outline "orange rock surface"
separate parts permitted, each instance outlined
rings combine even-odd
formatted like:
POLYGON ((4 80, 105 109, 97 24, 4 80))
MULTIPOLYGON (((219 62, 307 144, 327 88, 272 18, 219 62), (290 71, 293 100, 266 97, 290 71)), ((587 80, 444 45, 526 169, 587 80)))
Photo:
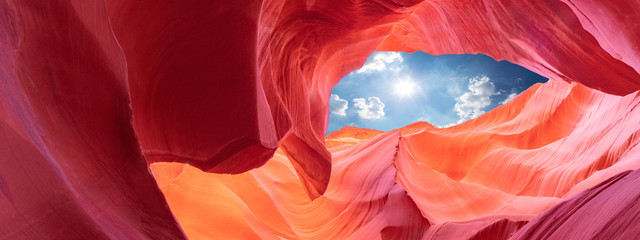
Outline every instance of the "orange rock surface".
POLYGON ((640 168, 639 130, 640 112, 636 107, 640 102, 637 92, 626 96, 609 95, 577 84, 551 81, 545 84, 535 85, 507 104, 491 111, 478 118, 450 128, 440 129, 425 123, 418 123, 385 133, 352 127, 346 127, 327 136, 326 142, 332 145, 332 175, 325 195, 313 200, 305 196, 303 186, 297 179, 296 172, 284 155, 278 153, 263 167, 235 176, 206 173, 184 164, 168 163, 152 163, 152 170, 173 211, 188 237, 195 239, 215 238, 223 233, 232 238, 291 239, 374 239, 389 234, 400 234, 400 239, 417 237, 458 239, 483 236, 468 229, 485 229, 489 225, 502 227, 502 231, 485 231, 486 236, 509 236, 534 217, 567 198, 623 171, 640 168), (463 226, 461 230, 451 232, 455 227, 454 223, 463 226))

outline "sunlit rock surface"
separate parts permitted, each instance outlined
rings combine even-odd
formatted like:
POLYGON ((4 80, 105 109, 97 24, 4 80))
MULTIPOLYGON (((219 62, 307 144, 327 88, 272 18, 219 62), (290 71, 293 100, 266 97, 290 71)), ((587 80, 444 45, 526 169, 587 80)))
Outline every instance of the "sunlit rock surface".
MULTIPOLYGON (((382 134, 378 131, 347 127, 328 135, 326 141, 332 144, 332 174, 326 193, 313 201, 306 197, 292 165, 279 152, 263 167, 238 175, 222 175, 206 173, 188 165, 164 163, 152 163, 152 169, 176 217, 189 237, 213 238, 222 232, 238 229, 249 238, 277 238, 328 239, 339 238, 374 239, 383 236, 383 229, 415 238, 423 236, 427 239, 484 239, 488 236, 503 238, 512 234, 536 216, 556 205, 578 207, 562 201, 620 173, 640 167, 639 127, 640 110, 636 108, 640 102, 640 97, 635 93, 625 96, 610 95, 575 84, 553 81, 535 85, 510 102, 478 118, 447 129, 440 129, 426 123, 418 123, 382 134), (234 219, 232 228, 229 221, 222 225, 217 223, 221 219, 234 219)), ((621 187, 607 190, 632 197, 618 200, 632 202, 640 192, 621 187)), ((607 202, 599 201, 600 208, 580 209, 594 214, 607 208, 607 202)), ((627 211, 638 211, 637 207, 626 204, 627 211)), ((637 221, 632 215, 632 219, 621 220, 629 224, 637 221)), ((230 235, 240 238, 244 235, 230 235)))
POLYGON ((472 239, 589 238, 624 239, 639 235, 637 170, 640 165, 638 91, 640 87, 640 17, 638 1, 441 1, 328 1, 203 1, 160 3, 150 0, 129 1, 121 0, 0 0, 0 239, 282 239, 472 239), (427 123, 417 123, 388 132, 347 128, 326 136, 330 90, 345 75, 361 66, 374 50, 410 52, 420 50, 433 54, 480 53, 511 61, 550 78, 549 83, 533 86, 508 104, 458 126, 442 130, 427 123))

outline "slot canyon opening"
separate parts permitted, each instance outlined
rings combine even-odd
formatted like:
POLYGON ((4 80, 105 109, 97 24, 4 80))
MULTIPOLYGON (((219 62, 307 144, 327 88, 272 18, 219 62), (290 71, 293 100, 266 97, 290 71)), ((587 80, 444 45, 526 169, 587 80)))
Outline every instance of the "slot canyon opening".
MULTIPOLYGON (((0 3, 0 149, 0 239, 466 239, 636 239, 640 234, 640 190, 640 52, 639 1, 404 1, 199 1, 159 4, 155 1, 26 1, 10 0, 0 3), (449 93, 426 80, 453 80, 425 75, 387 79, 391 84, 365 83, 347 88, 363 94, 335 92, 334 102, 343 103, 344 113, 328 106, 332 89, 342 77, 361 66, 373 51, 420 51, 436 54, 484 53, 497 59, 506 59, 551 79, 526 90, 498 86, 498 76, 482 71, 465 75, 447 100, 417 98, 449 93), (359 130, 337 137, 325 134, 342 126, 329 126, 329 117, 361 117, 363 122, 347 121, 343 123, 390 131, 358 138, 359 130), (483 104, 460 104, 461 116, 456 111, 457 100, 471 98, 489 92, 483 104), (483 114, 451 128, 439 128, 422 122, 399 128, 422 119, 442 127, 483 114), (426 108, 439 105, 451 117, 447 119, 426 108), (520 92, 506 107, 490 108, 520 92), (367 111, 385 103, 384 113, 367 111), (491 81, 494 91, 479 90, 491 81), (369 88, 380 88, 389 98, 375 92, 369 88), (367 125, 387 121, 396 125, 367 125)), ((392 59, 369 69, 394 69, 392 59)), ((406 65, 413 54, 399 53, 406 65)), ((399 73, 413 73, 413 68, 397 68, 399 73)))
POLYGON ((372 53, 362 67, 345 76, 332 90, 329 102, 330 111, 327 135, 346 126, 387 131, 405 126, 417 122, 427 122, 439 128, 447 128, 475 118, 493 109, 506 103, 536 83, 545 83, 548 79, 523 67, 504 60, 498 61, 484 54, 455 54, 433 55, 419 51, 413 53, 380 51, 372 53))

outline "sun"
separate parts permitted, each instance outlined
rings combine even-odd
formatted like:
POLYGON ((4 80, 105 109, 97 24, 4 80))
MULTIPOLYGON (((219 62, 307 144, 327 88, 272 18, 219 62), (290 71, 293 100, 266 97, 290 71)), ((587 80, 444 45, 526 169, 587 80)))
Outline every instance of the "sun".
POLYGON ((410 80, 403 80, 396 82, 394 85, 394 93, 400 96, 401 98, 406 97, 411 97, 416 90, 417 86, 416 83, 410 80))

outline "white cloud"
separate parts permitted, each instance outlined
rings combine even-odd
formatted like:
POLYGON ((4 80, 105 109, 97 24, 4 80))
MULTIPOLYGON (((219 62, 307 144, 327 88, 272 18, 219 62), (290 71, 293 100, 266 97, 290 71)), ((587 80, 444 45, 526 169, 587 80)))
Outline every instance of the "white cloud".
POLYGON ((499 104, 505 104, 507 103, 516 97, 518 94, 514 92, 515 93, 510 93, 505 100, 504 100, 499 104))
POLYGON ((500 93, 495 91, 495 85, 491 83, 489 78, 485 76, 478 76, 470 79, 468 86, 469 91, 463 93, 460 97, 456 98, 456 103, 454 109, 460 118, 458 123, 475 118, 486 112, 483 109, 491 104, 491 99, 489 98, 493 95, 499 95, 500 93))
POLYGON ((363 98, 357 98, 353 99, 354 106, 358 109, 358 114, 360 118, 365 119, 379 119, 385 115, 384 110, 385 105, 379 98, 374 96, 375 97, 368 97, 368 101, 363 98))
POLYGON ((330 112, 336 115, 344 117, 346 116, 346 111, 348 108, 348 101, 340 98, 337 94, 331 94, 329 102, 330 112))
POLYGON ((363 67, 355 72, 357 74, 364 73, 369 74, 373 72, 378 72, 388 70, 396 71, 400 70, 400 65, 404 60, 401 54, 397 52, 379 52, 374 55, 373 58, 366 62, 363 67))
POLYGON ((403 62, 404 60, 402 56, 399 52, 379 52, 374 56, 374 60, 379 61, 383 61, 387 63, 392 63, 397 61, 399 62, 403 62))

